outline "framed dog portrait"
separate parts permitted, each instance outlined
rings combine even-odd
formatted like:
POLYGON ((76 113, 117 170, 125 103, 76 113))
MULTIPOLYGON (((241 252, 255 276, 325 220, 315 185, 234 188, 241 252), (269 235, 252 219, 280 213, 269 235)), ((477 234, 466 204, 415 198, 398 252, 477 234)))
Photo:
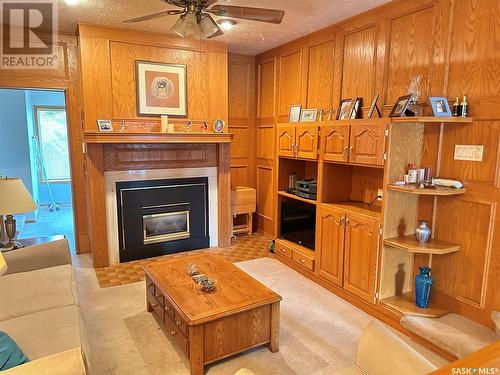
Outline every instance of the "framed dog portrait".
POLYGON ((157 115, 180 116, 187 116, 187 91, 186 66, 182 65, 140 61, 136 61, 136 81, 137 103, 137 111, 138 115, 157 115))

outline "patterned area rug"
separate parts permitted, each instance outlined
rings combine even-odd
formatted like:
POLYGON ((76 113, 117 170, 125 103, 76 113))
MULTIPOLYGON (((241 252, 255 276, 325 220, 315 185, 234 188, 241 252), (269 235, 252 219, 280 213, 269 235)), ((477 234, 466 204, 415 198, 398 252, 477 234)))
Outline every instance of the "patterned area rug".
POLYGON ((232 246, 227 248, 204 249, 180 253, 142 260, 116 264, 108 267, 99 268, 95 269, 96 274, 100 287, 103 288, 137 282, 144 280, 143 266, 150 262, 159 261, 174 257, 178 257, 196 252, 209 252, 219 254, 225 257, 232 262, 239 262, 268 256, 270 254, 267 249, 267 244, 273 239, 265 234, 256 233, 251 236, 238 237, 232 240, 232 246))

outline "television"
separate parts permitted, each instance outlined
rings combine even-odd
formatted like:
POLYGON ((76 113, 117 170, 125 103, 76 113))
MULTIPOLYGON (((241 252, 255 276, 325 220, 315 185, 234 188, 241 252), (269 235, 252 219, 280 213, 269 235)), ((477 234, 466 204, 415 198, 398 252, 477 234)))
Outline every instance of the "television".
POLYGON ((316 206, 297 201, 281 201, 281 208, 280 231, 280 237, 310 249, 315 250, 316 207, 316 206))

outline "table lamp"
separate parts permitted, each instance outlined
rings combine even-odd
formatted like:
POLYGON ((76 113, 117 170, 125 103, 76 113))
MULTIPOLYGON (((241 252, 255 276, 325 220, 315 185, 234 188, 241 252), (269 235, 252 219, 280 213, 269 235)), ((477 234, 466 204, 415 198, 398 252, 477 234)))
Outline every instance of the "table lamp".
POLYGON ((16 234, 16 222, 13 215, 32 211, 36 209, 37 207, 30 194, 24 185, 21 179, 17 178, 0 178, 0 215, 6 215, 5 224, 5 229, 8 240, 8 242, 3 248, 10 249, 15 249, 23 246, 14 239, 16 234))

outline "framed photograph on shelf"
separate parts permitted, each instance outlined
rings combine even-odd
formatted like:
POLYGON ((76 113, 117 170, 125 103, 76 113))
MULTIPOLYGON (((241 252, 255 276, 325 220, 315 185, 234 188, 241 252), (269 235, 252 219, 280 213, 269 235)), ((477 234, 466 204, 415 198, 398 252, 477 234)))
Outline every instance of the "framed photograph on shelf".
POLYGON ((361 106, 362 102, 362 98, 360 97, 356 97, 352 102, 352 107, 351 112, 349 117, 350 119, 354 119, 358 118, 358 116, 361 106))
POLYGON ((389 115, 389 117, 402 117, 406 115, 406 112, 412 98, 412 94, 408 95, 407 95, 399 97, 396 101, 389 115))
POLYGON ((449 104, 447 98, 443 97, 429 97, 429 99, 433 112, 434 116, 439 117, 452 117, 452 115, 449 104))
POLYGON ((382 117, 379 109, 377 105, 377 103, 379 98, 379 94, 376 94, 372 101, 369 111, 367 115, 367 118, 372 118, 374 110, 376 109, 379 117, 382 117))
POLYGON ((318 113, 318 109, 303 109, 300 116, 300 121, 303 122, 312 122, 316 121, 318 113))
POLYGON ((113 127, 112 122, 113 121, 109 120, 98 119, 97 122, 98 127, 99 131, 104 132, 111 132, 113 131, 113 127))
POLYGON ((137 104, 137 113, 142 116, 150 115, 187 116, 187 70, 185 65, 171 64, 142 61, 136 61, 136 82, 137 104))
POLYGON ((352 107, 353 99, 349 98, 350 99, 341 99, 339 103, 339 108, 338 110, 336 119, 338 120, 349 119, 352 111, 352 107))
POLYGON ((291 105, 289 111, 289 122, 299 122, 300 120, 302 108, 302 105, 291 105))

